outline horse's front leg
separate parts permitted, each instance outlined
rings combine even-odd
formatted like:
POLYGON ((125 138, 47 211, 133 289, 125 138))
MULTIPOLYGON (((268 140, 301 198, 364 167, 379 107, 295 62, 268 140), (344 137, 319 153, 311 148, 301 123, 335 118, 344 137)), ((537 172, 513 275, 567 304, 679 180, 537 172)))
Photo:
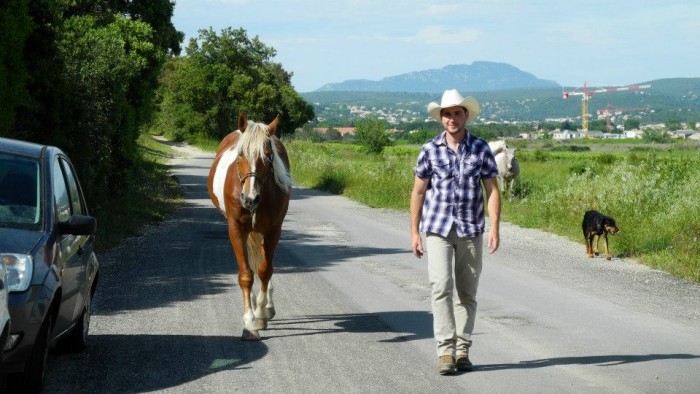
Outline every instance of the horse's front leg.
POLYGON ((239 268, 238 279, 239 286, 241 289, 243 301, 243 319, 244 325, 241 340, 259 340, 260 337, 255 325, 255 319, 252 306, 251 293, 254 281, 254 275, 248 264, 248 257, 246 247, 246 241, 247 235, 241 233, 231 226, 229 228, 229 234, 239 268))
POLYGON ((267 329, 267 321, 272 319, 276 313, 272 296, 273 288, 271 283, 271 279, 273 272, 273 257, 281 235, 281 226, 278 226, 269 232, 264 238, 261 250, 262 254, 262 260, 258 272, 258 276, 261 281, 261 288, 257 298, 255 313, 256 325, 258 329, 267 329))

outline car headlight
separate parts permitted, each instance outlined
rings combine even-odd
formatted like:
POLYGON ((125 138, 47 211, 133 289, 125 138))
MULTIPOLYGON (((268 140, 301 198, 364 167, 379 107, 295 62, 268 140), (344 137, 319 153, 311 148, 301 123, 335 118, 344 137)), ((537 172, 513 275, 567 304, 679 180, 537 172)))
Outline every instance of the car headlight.
POLYGON ((7 269, 7 283, 10 292, 21 292, 28 289, 33 275, 33 262, 30 255, 4 253, 6 254, 0 254, 3 263, 7 269))

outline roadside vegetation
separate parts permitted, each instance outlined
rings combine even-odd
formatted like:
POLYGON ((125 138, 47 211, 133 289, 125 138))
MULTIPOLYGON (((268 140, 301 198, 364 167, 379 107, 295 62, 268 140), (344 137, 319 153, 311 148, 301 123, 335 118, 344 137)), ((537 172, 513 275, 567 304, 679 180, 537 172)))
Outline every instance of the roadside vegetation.
MULTIPOLYGON (((516 154, 521 164, 521 174, 512 199, 503 197, 503 220, 523 227, 536 228, 564 236, 581 244, 582 256, 585 249, 581 226, 582 214, 589 209, 595 209, 615 218, 622 234, 609 237, 613 256, 634 258, 647 265, 685 279, 700 282, 700 191, 700 157, 697 144, 645 145, 641 147, 633 141, 608 145, 597 144, 590 150, 588 139, 574 145, 521 143, 516 154)), ((349 144, 319 143, 293 139, 286 142, 292 164, 292 175, 297 184, 343 195, 373 207, 407 210, 413 179, 412 171, 419 149, 417 145, 388 146, 381 154, 368 154, 362 146, 349 144)))
POLYGON ((97 251, 103 251, 112 247, 127 238, 137 236, 142 233, 145 226, 159 222, 183 203, 182 193, 179 182, 169 171, 168 161, 175 156, 174 150, 155 140, 151 136, 144 134, 137 140, 140 156, 140 164, 133 169, 127 179, 130 191, 122 198, 108 204, 96 202, 90 213, 98 218, 98 233, 96 237, 97 251))

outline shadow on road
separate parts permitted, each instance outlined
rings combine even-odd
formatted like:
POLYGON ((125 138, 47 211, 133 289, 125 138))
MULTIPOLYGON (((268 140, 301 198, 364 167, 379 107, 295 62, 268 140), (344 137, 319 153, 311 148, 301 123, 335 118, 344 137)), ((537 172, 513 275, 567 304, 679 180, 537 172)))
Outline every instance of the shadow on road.
POLYGON ((344 333, 385 333, 397 335, 390 339, 379 341, 388 343, 413 341, 433 337, 432 326, 432 316, 429 312, 415 311, 397 311, 389 312, 355 314, 317 315, 286 319, 273 319, 267 331, 269 336, 280 337, 287 337, 344 333), (391 327, 404 327, 411 328, 412 332, 407 333, 399 332, 391 327))
POLYGON ((49 374, 46 387, 60 387, 68 393, 87 392, 94 393, 123 392, 148 392, 172 388, 220 371, 251 368, 247 365, 266 356, 268 349, 264 342, 245 342, 230 336, 158 335, 92 335, 90 339, 90 345, 84 354, 58 354, 50 363, 62 363, 61 374, 49 374))
POLYGON ((571 357, 562 357, 523 361, 517 363, 481 365, 475 366, 475 370, 482 371, 492 371, 512 369, 524 369, 541 368, 555 366, 580 365, 586 365, 609 366, 617 365, 669 359, 684 360, 700 358, 700 355, 686 354, 649 354, 647 355, 607 355, 593 356, 571 357))

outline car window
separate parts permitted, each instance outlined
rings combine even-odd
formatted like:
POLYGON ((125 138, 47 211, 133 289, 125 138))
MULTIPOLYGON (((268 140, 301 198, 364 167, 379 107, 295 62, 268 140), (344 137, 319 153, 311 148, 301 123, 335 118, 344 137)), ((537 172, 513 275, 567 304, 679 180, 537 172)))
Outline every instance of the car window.
POLYGON ((70 199, 63 174, 62 167, 58 161, 57 158, 53 166, 53 175, 54 199, 56 206, 57 218, 59 222, 64 222, 69 220, 71 215, 71 210, 70 199))
POLYGON ((39 162, 34 159, 27 158, 0 153, 0 226, 33 229, 40 229, 42 218, 40 206, 41 202, 40 195, 41 190, 39 180, 41 179, 39 171, 39 162))
POLYGON ((79 187, 71 165, 65 160, 61 159, 62 166, 65 172, 66 177, 68 184, 70 193, 70 197, 72 209, 73 214, 85 214, 84 209, 82 204, 82 200, 79 187))

